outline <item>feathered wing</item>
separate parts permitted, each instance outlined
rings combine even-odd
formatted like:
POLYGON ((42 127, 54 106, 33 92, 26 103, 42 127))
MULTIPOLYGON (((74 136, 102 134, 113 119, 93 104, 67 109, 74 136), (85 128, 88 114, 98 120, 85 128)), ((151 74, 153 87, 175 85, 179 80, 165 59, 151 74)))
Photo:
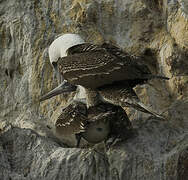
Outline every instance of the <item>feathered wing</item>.
POLYGON ((110 102, 110 103, 118 105, 122 107, 130 107, 142 112, 153 115, 154 116, 159 118, 163 118, 162 116, 155 112, 150 108, 143 104, 138 97, 133 89, 127 84, 123 84, 117 85, 119 84, 113 84, 115 85, 110 85, 102 87, 98 89, 100 94, 104 100, 110 102))
POLYGON ((90 43, 85 43, 81 44, 73 46, 67 50, 67 55, 70 56, 68 55, 81 54, 86 52, 90 52, 101 51, 105 50, 105 48, 99 45, 92 44, 90 43))
MULTIPOLYGON (((151 72, 147 66, 148 65, 145 65, 144 61, 144 57, 140 57, 132 55, 113 45, 108 43, 104 43, 101 47, 106 49, 109 52, 118 58, 121 58, 125 60, 126 58, 126 62, 131 64, 136 68, 134 69, 140 72, 142 72, 143 76, 142 78, 141 76, 141 79, 145 79, 143 78, 146 77, 146 80, 153 79, 155 78, 169 80, 169 78, 164 76, 158 75, 152 75, 151 72)), ((139 80, 139 77, 138 78, 139 80)))
POLYGON ((58 118, 55 125, 56 127, 56 133, 58 133, 60 135, 71 135, 82 132, 85 130, 84 125, 86 123, 87 119, 87 108, 85 104, 80 102, 75 101, 69 104, 69 105, 62 109, 62 112, 58 118))
MULTIPOLYGON (((114 63, 116 58, 107 53, 105 49, 98 46, 92 45, 84 44, 80 46, 75 46, 74 50, 74 54, 71 54, 66 57, 60 59, 58 62, 59 71, 61 72, 66 80, 72 84, 78 84, 84 86, 84 87, 95 88, 107 83, 113 82, 114 80, 113 75, 117 80, 117 74, 115 77, 113 72, 117 67, 119 70, 119 65, 113 65, 113 61, 114 63)), ((124 79, 122 76, 119 76, 118 79, 121 77, 124 79)))
POLYGON ((159 76, 152 75, 148 67, 139 59, 142 57, 136 57, 129 54, 123 51, 119 48, 115 46, 106 43, 100 46, 87 43, 82 44, 78 45, 72 47, 67 50, 68 56, 59 59, 58 64, 59 70, 62 74, 66 80, 67 80, 72 84, 78 84, 84 86, 84 87, 95 88, 108 84, 111 84, 116 81, 123 81, 139 79, 143 82, 149 79, 163 77, 159 76))

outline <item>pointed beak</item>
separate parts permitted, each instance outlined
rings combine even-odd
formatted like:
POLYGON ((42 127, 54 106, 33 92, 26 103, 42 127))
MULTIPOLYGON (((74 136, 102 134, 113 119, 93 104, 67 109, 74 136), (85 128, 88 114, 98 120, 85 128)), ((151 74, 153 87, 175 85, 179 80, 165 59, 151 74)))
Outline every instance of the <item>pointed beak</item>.
POLYGON ((40 98, 39 101, 43 101, 55 96, 65 92, 71 92, 76 91, 77 87, 78 86, 72 85, 65 80, 60 84, 60 85, 45 95, 40 98))

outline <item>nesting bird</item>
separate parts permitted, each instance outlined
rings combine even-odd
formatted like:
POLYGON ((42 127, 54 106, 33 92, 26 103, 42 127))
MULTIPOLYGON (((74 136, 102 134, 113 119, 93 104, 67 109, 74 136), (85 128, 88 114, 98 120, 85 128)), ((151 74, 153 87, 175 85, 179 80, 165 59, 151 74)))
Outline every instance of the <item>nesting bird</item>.
MULTIPOLYGON (((143 58, 133 56, 123 51, 119 48, 113 45, 105 43, 101 45, 96 45, 87 43, 83 43, 84 41, 81 37, 76 34, 65 34, 59 38, 53 42, 49 49, 50 61, 54 68, 60 83, 64 79, 65 79, 60 86, 57 91, 61 92, 61 88, 66 83, 69 87, 68 82, 73 89, 73 85, 80 85, 86 88, 90 88, 99 92, 101 99, 110 103, 124 107, 131 107, 138 110, 161 118, 161 116, 153 111, 148 107, 141 102, 136 94, 133 89, 136 85, 144 83, 151 79, 157 78, 162 79, 169 79, 163 76, 153 75, 149 69, 144 63, 143 58), (56 51, 51 51, 50 49, 54 49, 57 44, 59 50, 60 39, 63 45, 62 48, 63 50, 61 55, 51 55, 52 52, 58 52, 56 51), (67 44, 67 38, 70 41, 67 44)), ((42 99, 46 99, 46 96, 43 96, 42 99)))
POLYGON ((106 140, 109 138, 113 138, 126 139, 130 134, 132 127, 130 122, 124 110, 120 106, 116 106, 109 104, 101 103, 95 106, 89 108, 82 102, 76 101, 72 101, 69 105, 62 109, 61 115, 58 118, 55 124, 55 134, 59 139, 63 139, 65 143, 75 146, 74 141, 69 138, 73 136, 77 140, 76 147, 79 147, 81 138, 85 139, 85 140, 91 144, 96 144, 106 140), (66 136, 68 138, 65 140, 66 136))
POLYGON ((113 136, 122 138, 126 136, 126 132, 133 128, 125 112, 121 107, 131 107, 146 113, 152 114, 157 117, 162 117, 151 110, 142 103, 140 101, 133 89, 138 84, 142 84, 151 79, 155 78, 164 79, 169 79, 163 76, 153 75, 146 65, 144 63, 142 58, 132 56, 119 48, 110 44, 105 43, 101 45, 97 45, 86 43, 78 34, 64 34, 53 42, 49 48, 49 54, 50 60, 60 84, 58 87, 41 97, 41 101, 45 100, 64 92, 76 91, 83 87, 82 91, 82 95, 76 94, 74 101, 69 104, 62 112, 56 122, 56 133, 60 135, 60 136, 67 133, 71 135, 76 135, 78 141, 77 146, 79 145, 80 139, 82 137, 90 143, 97 143, 107 139, 108 137, 113 136))
MULTIPOLYGON (((85 139, 85 140, 91 144, 96 144, 111 138, 115 140, 117 138, 121 140, 128 138, 131 134, 132 126, 125 112, 122 107, 113 105, 109 103, 105 103, 100 100, 97 92, 87 89, 84 93, 82 87, 78 86, 75 95, 73 99, 67 106, 63 108, 59 116, 57 116, 55 126, 53 130, 56 136, 65 143, 70 146, 74 146, 79 147, 81 138, 85 139), (77 141, 75 145, 75 140, 77 141)), ((67 88, 65 86, 65 92, 67 92, 67 88)))

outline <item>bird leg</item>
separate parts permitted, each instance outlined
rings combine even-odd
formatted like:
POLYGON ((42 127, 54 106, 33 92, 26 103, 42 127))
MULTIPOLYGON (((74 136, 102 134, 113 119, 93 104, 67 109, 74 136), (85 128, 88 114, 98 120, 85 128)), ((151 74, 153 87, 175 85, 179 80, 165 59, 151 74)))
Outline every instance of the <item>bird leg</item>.
POLYGON ((77 142, 76 147, 77 148, 79 148, 81 137, 82 139, 81 133, 77 133, 79 134, 75 134, 77 142))

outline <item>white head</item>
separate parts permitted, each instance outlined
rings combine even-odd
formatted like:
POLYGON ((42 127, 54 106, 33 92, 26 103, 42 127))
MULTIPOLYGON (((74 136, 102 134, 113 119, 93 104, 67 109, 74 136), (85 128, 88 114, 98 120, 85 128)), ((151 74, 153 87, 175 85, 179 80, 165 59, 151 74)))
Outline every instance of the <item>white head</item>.
POLYGON ((58 58, 67 56, 67 52, 66 54, 67 49, 68 49, 73 46, 84 43, 85 41, 77 34, 73 34, 67 33, 69 34, 64 34, 53 41, 51 45, 49 47, 49 56, 51 64, 58 61, 58 58))

